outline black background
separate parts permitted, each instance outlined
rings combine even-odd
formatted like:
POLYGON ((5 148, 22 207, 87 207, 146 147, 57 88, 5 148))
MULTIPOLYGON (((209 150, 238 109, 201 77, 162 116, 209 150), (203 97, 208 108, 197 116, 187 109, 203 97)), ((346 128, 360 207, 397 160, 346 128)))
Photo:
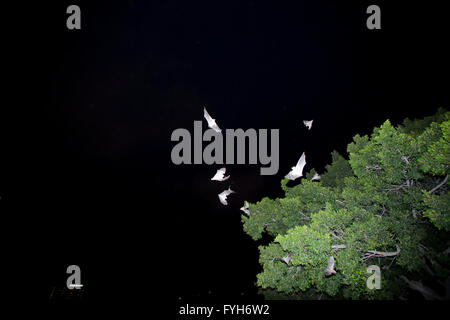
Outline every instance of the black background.
POLYGON ((398 125, 405 117, 415 118, 433 114, 439 106, 448 107, 448 14, 442 2, 370 1, 131 1, 48 1, 44 3, 18 4, 4 9, 3 29, 5 46, 6 96, 11 97, 2 108, 3 154, 0 186, 2 211, 10 220, 2 228, 13 232, 8 245, 15 257, 7 265, 22 271, 22 278, 39 283, 26 291, 31 297, 38 294, 47 300, 53 286, 65 286, 67 265, 80 265, 88 301, 141 301, 156 295, 163 301, 206 299, 217 302, 229 299, 258 299, 254 285, 259 270, 257 244, 242 232, 240 207, 245 199, 254 202, 266 197, 282 196, 280 181, 304 150, 307 156, 307 172, 313 167, 320 172, 331 160, 330 152, 337 149, 342 155, 354 134, 366 134, 387 119, 398 125), (275 176, 260 176, 258 165, 227 165, 231 184, 208 181, 220 166, 190 165, 174 166, 170 160, 172 130, 185 127, 193 133, 193 120, 202 120, 204 105, 222 128, 280 128, 280 170, 275 176), (71 3, 81 6, 82 30, 67 30, 66 9, 71 3), (366 9, 369 4, 379 4, 382 14, 382 30, 368 30, 366 9), (237 193, 229 197, 229 207, 222 207, 216 195, 230 185, 237 193), (302 125, 303 119, 315 119, 311 132, 302 125), (28 279, 27 270, 38 276, 28 279))

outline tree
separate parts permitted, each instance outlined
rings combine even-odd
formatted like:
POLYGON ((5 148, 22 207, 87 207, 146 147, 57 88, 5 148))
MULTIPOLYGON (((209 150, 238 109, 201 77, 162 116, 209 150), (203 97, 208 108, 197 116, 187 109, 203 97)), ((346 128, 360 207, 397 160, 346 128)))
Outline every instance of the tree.
MULTIPOLYGON (((407 295, 408 288, 419 291, 427 298, 442 298, 442 294, 436 293, 425 285, 431 281, 442 283, 450 274, 449 266, 450 196, 448 190, 448 179, 450 159, 449 141, 450 137, 450 113, 440 110, 436 115, 422 120, 405 120, 402 126, 394 127, 388 119, 369 136, 356 135, 348 146, 348 161, 336 152, 332 152, 332 164, 327 166, 321 181, 302 180, 300 184, 291 188, 287 186, 287 180, 283 178, 281 185, 286 197, 277 199, 264 198, 256 203, 250 203, 250 217, 242 216, 243 230, 256 241, 264 234, 268 234, 273 241, 259 247, 262 272, 257 275, 257 284, 268 297, 291 299, 341 298, 364 299, 390 299, 407 295), (366 284, 368 276, 367 269, 371 264, 380 266, 382 284, 380 290, 369 290, 366 284), (330 257, 334 257, 336 273, 327 277, 324 273, 330 257)), ((314 174, 314 168, 307 176, 314 174)))

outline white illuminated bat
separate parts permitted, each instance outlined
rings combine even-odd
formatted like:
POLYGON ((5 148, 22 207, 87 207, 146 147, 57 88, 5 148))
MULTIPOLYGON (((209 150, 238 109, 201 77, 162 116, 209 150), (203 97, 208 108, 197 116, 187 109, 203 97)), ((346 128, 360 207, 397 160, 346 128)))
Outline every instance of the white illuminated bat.
POLYGON ((226 167, 219 169, 211 180, 220 181, 224 181, 226 180, 231 176, 229 175, 225 177, 226 167))
POLYGON ((321 178, 319 174, 317 173, 316 172, 311 180, 312 181, 316 180, 320 180, 321 178))
POLYGON ((308 127, 308 130, 310 130, 312 126, 313 122, 313 120, 307 121, 308 120, 304 120, 303 122, 306 127, 308 127))
POLYGON ((329 259, 327 267, 325 271, 325 276, 330 276, 337 273, 336 272, 334 269, 335 265, 335 261, 333 256, 332 255, 329 259))
POLYGON ((250 213, 248 209, 249 207, 249 203, 246 201, 245 200, 244 206, 239 209, 244 212, 247 216, 250 216, 250 213))
POLYGON ((218 195, 220 202, 224 205, 228 205, 227 200, 228 195, 232 194, 230 193, 235 193, 234 191, 229 188, 226 190, 225 190, 218 195))
POLYGON ((204 117, 206 120, 208 124, 208 127, 219 133, 221 133, 221 130, 216 123, 215 119, 212 118, 208 113, 205 107, 204 109, 204 117))
POLYGON ((289 264, 290 260, 292 256, 292 254, 290 254, 287 256, 280 259, 287 264, 289 264))
POLYGON ((297 166, 292 167, 292 170, 286 176, 286 178, 290 180, 294 180, 304 175, 302 174, 303 169, 306 164, 305 154, 304 152, 296 165, 297 166))

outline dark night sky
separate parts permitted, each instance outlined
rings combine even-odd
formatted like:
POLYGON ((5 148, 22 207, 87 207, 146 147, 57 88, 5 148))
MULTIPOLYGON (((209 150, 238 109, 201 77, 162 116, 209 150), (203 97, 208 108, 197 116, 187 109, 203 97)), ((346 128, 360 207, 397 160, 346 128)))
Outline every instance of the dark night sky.
POLYGON ((320 172, 330 162, 332 149, 344 153, 353 135, 369 133, 387 118, 398 124, 405 117, 422 117, 434 113, 439 106, 448 107, 448 21, 445 10, 437 4, 414 5, 409 1, 359 1, 353 5, 347 1, 57 1, 12 8, 7 38, 10 65, 14 70, 9 82, 16 87, 10 104, 11 118, 3 117, 6 138, 1 176, 2 207, 14 219, 13 228, 19 229, 25 250, 22 258, 29 262, 38 260, 46 293, 52 285, 65 283, 65 268, 70 264, 79 264, 91 299, 108 297, 143 298, 155 291, 173 297, 213 294, 216 298, 254 296, 256 292, 252 285, 259 270, 257 244, 242 232, 239 209, 244 199, 254 202, 265 196, 282 196, 280 181, 304 150, 307 155, 307 171, 314 167, 320 172), (177 128, 193 129, 193 120, 202 120, 204 105, 222 128, 280 128, 280 169, 276 176, 260 176, 257 165, 228 165, 232 188, 237 191, 226 209, 218 203, 217 194, 229 185, 209 182, 218 166, 194 165, 174 166, 170 159, 172 131, 177 128), (70 4, 79 4, 82 12, 82 30, 67 31, 65 9, 70 4), (382 30, 369 31, 365 26, 367 5, 379 4, 382 11, 382 30), (315 119, 313 128, 310 132, 302 126, 302 119, 315 119))

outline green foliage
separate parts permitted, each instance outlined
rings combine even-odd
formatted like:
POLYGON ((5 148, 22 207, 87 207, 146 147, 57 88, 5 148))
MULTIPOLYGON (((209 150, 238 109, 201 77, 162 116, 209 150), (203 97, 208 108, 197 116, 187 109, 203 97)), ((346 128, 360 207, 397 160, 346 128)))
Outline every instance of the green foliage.
POLYGON ((426 151, 419 157, 419 162, 423 171, 432 173, 434 175, 446 175, 449 173, 450 153, 450 120, 447 120, 439 125, 434 123, 426 130, 424 134, 419 137, 422 144, 426 147, 426 151))
MULTIPOLYGON (((448 257, 441 253, 448 247, 448 234, 450 223, 448 182, 445 178, 449 174, 450 153, 449 149, 450 129, 450 113, 440 110, 437 115, 421 120, 405 120, 402 126, 394 127, 388 119, 369 136, 356 135, 348 146, 348 161, 336 152, 332 152, 332 164, 327 166, 320 182, 302 178, 301 183, 291 188, 287 186, 287 180, 283 178, 281 185, 286 197, 278 199, 265 198, 255 204, 250 204, 250 217, 242 217, 244 231, 257 241, 266 232, 274 241, 260 248, 260 260, 263 270, 257 277, 257 284, 267 297, 286 299, 327 299, 332 298, 371 299, 391 299, 405 293, 406 284, 399 276, 405 274, 413 278, 421 279, 426 271, 439 279, 449 276, 448 257), (368 265, 377 264, 382 270, 382 290, 369 290, 366 285, 368 265), (336 273, 327 278, 324 273, 330 256, 334 256, 336 273), (425 261, 432 261, 432 272, 425 261), (290 257, 289 262, 283 261, 284 257, 290 257)), ((306 175, 311 178, 315 172, 314 168, 306 175)))
POLYGON ((448 112, 443 108, 439 108, 437 112, 434 115, 426 117, 423 119, 419 119, 411 120, 408 118, 404 120, 403 124, 398 126, 398 130, 403 133, 405 133, 415 137, 423 133, 423 131, 433 123, 440 123, 448 119, 448 112))
POLYGON ((424 192, 423 197, 423 201, 425 205, 426 209, 424 212, 424 216, 428 217, 435 226, 439 229, 443 229, 450 232, 450 216, 449 212, 450 204, 450 195, 448 192, 440 196, 431 194, 428 192, 424 192))
POLYGON ((338 187, 342 188, 344 185, 344 178, 347 177, 353 176, 353 172, 347 160, 340 155, 337 151, 333 151, 331 155, 332 157, 332 161, 331 165, 326 165, 326 173, 321 176, 321 180, 323 185, 329 187, 338 187))

